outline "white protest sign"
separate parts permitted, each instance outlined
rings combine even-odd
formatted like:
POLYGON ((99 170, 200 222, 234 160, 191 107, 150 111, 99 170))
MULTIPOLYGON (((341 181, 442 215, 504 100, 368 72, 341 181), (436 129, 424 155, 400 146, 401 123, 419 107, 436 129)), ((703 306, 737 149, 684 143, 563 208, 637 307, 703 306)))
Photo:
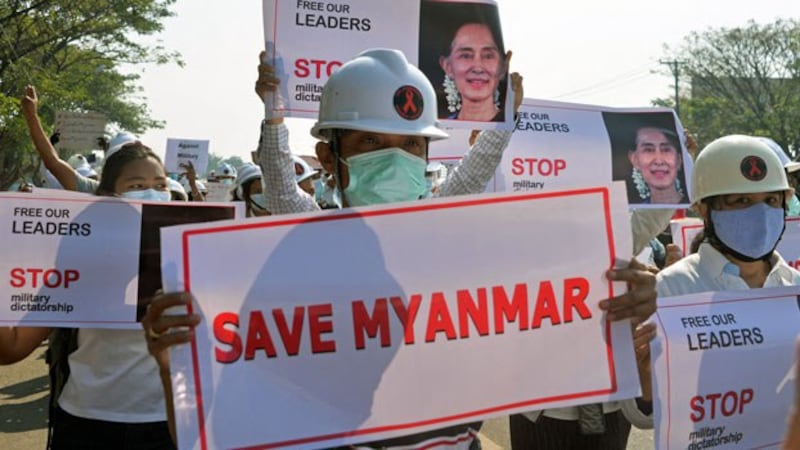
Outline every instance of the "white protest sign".
POLYGON ((193 166, 196 173, 201 174, 206 172, 209 158, 209 140, 199 140, 168 138, 164 162, 165 168, 169 173, 184 173, 190 162, 193 166))
MULTIPOLYGON (((322 89, 329 77, 345 63, 368 48, 388 48, 402 51, 410 63, 418 66, 435 88, 438 104, 424 104, 418 89, 400 89, 413 83, 398 84, 384 99, 370 98, 371 104, 397 111, 397 121, 414 120, 427 108, 433 108, 446 127, 463 128, 499 128, 510 129, 513 125, 513 95, 505 69, 504 50, 497 3, 493 0, 472 0, 468 2, 454 2, 446 0, 308 0, 263 0, 264 30, 268 64, 272 65, 281 81, 279 100, 267 107, 286 116, 317 118, 322 89), (466 36, 474 38, 468 42, 480 42, 480 47, 459 46, 463 52, 451 51, 455 42, 461 42, 466 36), (469 71, 460 64, 468 58, 481 60, 481 69, 469 71), (463 29, 463 24, 483 24, 463 29)), ((392 74, 374 75, 389 81, 398 73, 401 81, 408 80, 398 71, 393 69, 392 74)), ((359 92, 370 79, 356 80, 353 92, 359 92)))
POLYGON ((160 204, 125 201, 108 197, 0 193, 0 241, 5 242, 0 260, 0 325, 93 327, 98 328, 140 328, 136 320, 157 288, 161 287, 160 267, 159 226, 240 217, 242 209, 233 204, 218 205, 198 204, 160 204))
POLYGON ((171 363, 180 447, 186 448, 321 448, 386 438, 522 411, 634 397, 639 391, 628 322, 607 323, 597 301, 623 292, 623 284, 610 285, 603 273, 621 255, 631 254, 630 232, 622 185, 556 193, 446 198, 398 204, 195 226, 162 228, 165 290, 190 290, 198 301, 192 310, 203 317, 191 345, 173 348, 171 363))
MULTIPOLYGON (((777 252, 786 260, 787 264, 796 269, 800 263, 800 217, 787 217, 785 222, 786 226, 784 233, 776 248, 777 252)), ((671 220, 670 225, 674 243, 680 247, 684 256, 690 254, 691 244, 696 236, 704 229, 703 221, 698 218, 684 218, 686 219, 671 220)))
MULTIPOLYGON (((550 192, 555 190, 603 184, 618 180, 626 182, 629 203, 632 208, 689 207, 688 193, 691 176, 691 159, 684 147, 682 126, 672 110, 663 108, 615 108, 529 99, 525 99, 520 109, 518 123, 493 180, 486 189, 491 192, 550 192), (644 146, 646 136, 652 144, 663 144, 673 149, 669 153, 659 150, 658 157, 652 159, 634 158, 643 176, 634 178, 632 158, 636 153, 646 153, 644 146), (650 192, 667 192, 669 199, 660 200, 650 192)), ((469 149, 469 131, 453 130, 449 139, 431 142, 430 158, 450 165, 455 164, 469 149)))
POLYGON ((756 448, 779 448, 793 397, 793 383, 789 382, 794 364, 794 342, 800 328, 800 287, 767 289, 752 289, 747 291, 706 293, 659 299, 656 321, 660 327, 658 336, 652 343, 656 448, 661 450, 723 448, 749 449, 756 448))
POLYGON ((59 141, 57 145, 59 149, 75 151, 84 153, 94 149, 98 148, 97 139, 104 136, 107 117, 103 114, 94 112, 80 113, 82 112, 56 111, 54 130, 59 132, 59 141))

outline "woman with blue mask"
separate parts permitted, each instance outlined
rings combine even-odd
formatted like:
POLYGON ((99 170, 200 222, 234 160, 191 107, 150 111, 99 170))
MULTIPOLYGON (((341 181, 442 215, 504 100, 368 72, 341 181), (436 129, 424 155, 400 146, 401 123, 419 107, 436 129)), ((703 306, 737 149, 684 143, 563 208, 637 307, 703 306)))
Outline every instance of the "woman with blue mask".
MULTIPOLYGON (((27 327, 2 327, 0 331, 0 364, 11 364, 26 357, 49 337, 49 356, 57 361, 63 361, 68 368, 66 381, 53 390, 52 408, 49 420, 51 431, 48 448, 57 449, 90 448, 168 449, 175 448, 169 434, 163 388, 158 375, 158 366, 148 352, 145 336, 140 330, 88 329, 58 329, 27 327)), ((137 141, 125 145, 106 160, 96 195, 148 201, 171 201, 166 172, 158 156, 149 148, 137 141)))
POLYGON ((777 155, 762 141, 751 136, 731 135, 714 140, 700 152, 695 160, 691 196, 693 207, 704 221, 704 238, 697 251, 662 270, 656 277, 656 289, 660 297, 677 296, 708 291, 730 291, 800 285, 800 272, 790 267, 775 249, 784 232, 788 203, 794 193, 788 182, 784 167, 777 155))

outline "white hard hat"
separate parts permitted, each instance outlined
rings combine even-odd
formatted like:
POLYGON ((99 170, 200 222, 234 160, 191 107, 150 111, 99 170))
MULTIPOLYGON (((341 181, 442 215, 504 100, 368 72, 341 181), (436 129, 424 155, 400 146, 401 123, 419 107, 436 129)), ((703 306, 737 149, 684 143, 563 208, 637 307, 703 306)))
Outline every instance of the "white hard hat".
POLYGON ((63 187, 60 183, 50 171, 46 169, 44 165, 40 165, 40 174, 43 180, 43 187, 53 189, 63 189, 63 187))
POLYGON ((237 173, 235 195, 237 199, 243 199, 243 185, 249 181, 262 177, 262 169, 256 164, 247 162, 238 168, 237 173))
POLYGON ((235 168, 228 163, 224 163, 219 165, 213 173, 215 173, 217 177, 230 177, 237 178, 237 172, 235 168))
POLYGON ((126 132, 120 132, 112 138, 109 142, 109 147, 106 153, 106 159, 118 151, 121 147, 130 142, 134 142, 138 140, 136 136, 130 133, 126 132))
POLYGON ((179 182, 171 178, 167 178, 168 189, 169 191, 177 193, 181 195, 183 199, 188 199, 187 191, 184 188, 179 182))
POLYGON ((764 143, 768 145, 769 147, 778 157, 785 170, 790 173, 795 171, 800 170, 800 162, 795 162, 791 161, 780 145, 776 143, 773 139, 765 137, 757 137, 757 139, 764 143))
POLYGON ((437 102, 435 92, 430 82, 420 70, 409 63, 402 51, 389 49, 372 49, 363 52, 345 64, 329 78, 323 89, 320 103, 318 119, 311 131, 312 135, 323 140, 331 138, 328 130, 339 129, 356 130, 428 137, 433 140, 447 138, 447 134, 440 129, 437 117, 437 102))
POLYGON ((292 155, 295 176, 296 178, 296 182, 299 183, 313 176, 317 173, 305 160, 300 157, 296 155, 292 155))
MULTIPOLYGON (((192 191, 191 188, 188 178, 184 177, 181 181, 181 185, 184 190, 184 191, 188 193, 192 191)), ((195 183, 196 186, 198 191, 207 193, 207 189, 203 183, 199 180, 196 180, 195 183)))
POLYGON ((81 154, 75 154, 70 156, 67 162, 73 169, 77 169, 85 167, 85 168, 89 168, 90 166, 85 156, 81 154))
POLYGON ((777 155, 762 141, 754 137, 741 135, 730 135, 715 140, 706 146, 698 155, 694 163, 691 199, 692 203, 697 203, 706 198, 719 195, 739 193, 746 194, 779 191, 786 191, 788 198, 795 191, 789 186, 786 173, 777 155))

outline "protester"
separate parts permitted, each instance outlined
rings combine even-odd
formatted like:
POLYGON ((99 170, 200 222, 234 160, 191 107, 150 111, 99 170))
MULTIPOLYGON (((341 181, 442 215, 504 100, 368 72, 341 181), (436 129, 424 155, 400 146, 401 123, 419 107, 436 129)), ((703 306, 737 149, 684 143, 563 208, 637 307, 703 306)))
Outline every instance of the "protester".
MULTIPOLYGON (((233 185, 237 176, 237 171, 229 163, 223 163, 218 166, 216 170, 212 172, 214 175, 213 182, 217 182, 223 184, 229 185, 233 185)), ((212 178, 209 177, 208 181, 211 182, 212 178)))
POLYGON ((731 291, 784 286, 800 286, 800 272, 790 267, 775 249, 784 231, 787 201, 795 192, 789 185, 783 165, 776 155, 766 144, 751 136, 731 135, 714 140, 697 155, 694 168, 691 199, 693 207, 704 222, 704 231, 697 251, 667 267, 658 274, 656 288, 660 297, 666 297, 713 291, 731 291))
POLYGON ((188 201, 188 196, 185 190, 181 184, 177 181, 171 178, 167 178, 168 188, 171 195, 171 200, 176 201, 188 201))
POLYGON ((314 177, 318 175, 318 171, 314 170, 304 159, 296 155, 292 155, 293 163, 294 164, 295 178, 298 185, 302 190, 314 198, 315 194, 314 177))
POLYGON ((255 164, 251 163, 246 163, 237 169, 236 186, 233 193, 233 201, 242 201, 245 203, 246 217, 258 217, 271 215, 266 208, 264 199, 261 168, 255 164))
MULTIPOLYGON (((425 174, 428 140, 447 137, 438 127, 434 110, 430 106, 435 104, 433 89, 425 77, 396 50, 369 50, 346 64, 330 78, 323 91, 319 117, 311 133, 322 141, 317 144, 317 155, 324 168, 335 176, 338 203, 345 207, 418 199, 426 195, 425 174), (380 99, 390 99, 398 93, 413 92, 416 110, 412 116, 400 108, 382 106, 380 99), (344 115, 343 111, 362 112, 344 115)), ((292 173, 287 131, 280 117, 264 121, 261 154, 267 208, 274 213, 313 211, 319 209, 313 198, 298 188, 292 173)), ((485 131, 480 133, 470 151, 439 187, 438 197, 482 192, 495 170, 510 137, 510 131, 485 131)), ((168 366, 166 348, 177 343, 186 342, 193 336, 191 331, 172 332, 177 327, 196 325, 200 318, 189 315, 162 317, 164 308, 188 303, 190 294, 174 293, 156 297, 143 323, 150 338, 150 348, 166 374, 168 366)), ((614 320, 635 316, 637 323, 647 318, 655 310, 654 276, 635 263, 629 268, 608 272, 608 278, 630 282, 631 291, 613 299, 601 301, 601 308, 609 310, 609 319, 614 320)), ((460 443, 465 449, 467 444, 478 445, 473 435, 480 424, 469 424, 385 441, 363 444, 358 447, 413 448, 429 439, 437 437, 460 443)), ((278 82, 271 67, 261 64, 256 90, 260 96, 274 91, 278 82)), ((515 109, 522 101, 521 78, 515 73, 512 77, 515 93, 515 109)), ((170 389, 168 377, 161 379, 166 389, 170 389)))
MULTIPOLYGON (((79 329, 75 333, 62 329, 50 335, 51 328, 3 327, 0 331, 0 363, 10 364, 25 358, 49 336, 50 350, 69 348, 75 351, 61 353, 68 363, 68 376, 62 390, 52 384, 52 380, 61 380, 63 375, 51 379, 51 387, 60 394, 53 398, 55 409, 49 418, 52 429, 51 449, 99 448, 164 449, 175 448, 168 431, 163 390, 157 375, 158 365, 148 353, 146 342, 140 330, 79 329)), ((97 194, 149 201, 170 201, 166 174, 160 159, 147 147, 137 142, 125 145, 106 160, 97 194)))
POLYGON ((88 161, 85 156, 80 154, 77 154, 72 156, 68 159, 68 163, 76 172, 82 176, 95 180, 99 179, 97 172, 93 169, 88 161))
POLYGON ((187 171, 182 176, 182 185, 187 194, 189 201, 200 202, 205 201, 208 191, 203 183, 197 180, 196 173, 192 163, 190 161, 186 162, 184 167, 187 171))

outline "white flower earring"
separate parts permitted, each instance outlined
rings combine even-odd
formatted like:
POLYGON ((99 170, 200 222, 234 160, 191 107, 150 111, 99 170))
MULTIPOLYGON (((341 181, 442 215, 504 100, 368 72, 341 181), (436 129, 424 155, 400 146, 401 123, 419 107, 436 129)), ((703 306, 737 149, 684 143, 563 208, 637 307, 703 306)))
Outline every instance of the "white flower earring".
POLYGON ((455 113, 461 109, 461 98, 454 81, 449 75, 445 75, 443 82, 444 91, 446 95, 446 100, 448 105, 448 109, 451 113, 455 113))
POLYGON ((643 178, 642 174, 638 168, 633 168, 632 174, 631 176, 639 196, 643 200, 647 200, 650 196, 650 192, 649 188, 643 178))

